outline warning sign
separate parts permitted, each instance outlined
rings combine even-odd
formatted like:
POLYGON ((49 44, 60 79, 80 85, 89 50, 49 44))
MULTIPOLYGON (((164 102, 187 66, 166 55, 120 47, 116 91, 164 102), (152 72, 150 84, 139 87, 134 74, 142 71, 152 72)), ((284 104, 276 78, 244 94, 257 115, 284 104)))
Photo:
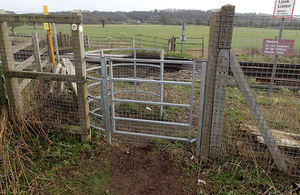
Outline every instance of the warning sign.
POLYGON ((294 42, 294 40, 282 39, 264 39, 263 42, 262 50, 262 54, 269 55, 275 55, 288 56, 292 56, 293 52, 294 42))
POLYGON ((273 18, 292 18, 294 8, 295 0, 276 0, 275 5, 273 16, 273 18))

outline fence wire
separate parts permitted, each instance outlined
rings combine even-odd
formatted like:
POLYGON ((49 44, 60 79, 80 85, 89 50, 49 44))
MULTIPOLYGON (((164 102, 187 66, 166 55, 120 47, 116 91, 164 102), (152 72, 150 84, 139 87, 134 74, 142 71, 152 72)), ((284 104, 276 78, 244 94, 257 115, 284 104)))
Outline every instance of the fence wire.
POLYGON ((42 23, 38 21, 42 14, 13 14, 14 18, 9 14, 1 15, 2 24, 1 29, 1 35, 2 39, 1 46, 1 76, 4 75, 8 98, 11 105, 24 118, 38 121, 57 129, 62 129, 72 127, 80 131, 80 118, 79 107, 76 84, 70 82, 47 79, 27 73, 36 73, 47 74, 51 73, 65 75, 70 75, 75 74, 74 62, 74 48, 78 42, 72 42, 70 38, 72 35, 71 23, 65 18, 71 18, 71 14, 61 15, 51 15, 49 19, 50 23, 42 23))
POLYGON ((228 156, 242 157, 248 160, 255 161, 267 171, 276 170, 275 165, 275 160, 270 153, 271 149, 267 147, 267 143, 274 138, 275 142, 279 149, 280 155, 288 166, 289 173, 297 178, 299 177, 300 123, 300 76, 299 72, 300 68, 299 61, 300 47, 299 30, 300 18, 284 19, 274 19, 270 16, 252 15, 236 15, 234 21, 232 47, 243 71, 247 84, 250 88, 255 99, 256 104, 251 104, 247 101, 252 95, 245 97, 241 90, 241 83, 237 83, 232 70, 229 71, 228 84, 226 92, 226 99, 224 121, 224 126, 223 143, 221 151, 223 155, 228 156), (279 54, 275 55, 263 54, 264 46, 264 39, 277 40, 280 38, 280 26, 283 21, 282 35, 281 39, 288 40, 294 40, 293 53, 288 56, 279 54), (260 129, 264 123, 264 120, 255 121, 255 116, 252 115, 251 110, 254 110, 257 103, 271 133, 272 137, 263 137, 260 129))

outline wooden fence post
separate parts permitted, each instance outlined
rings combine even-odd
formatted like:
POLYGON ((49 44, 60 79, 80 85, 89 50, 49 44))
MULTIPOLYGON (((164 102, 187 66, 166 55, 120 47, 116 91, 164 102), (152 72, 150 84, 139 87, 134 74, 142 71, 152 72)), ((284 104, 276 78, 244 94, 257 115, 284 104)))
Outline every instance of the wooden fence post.
MULTIPOLYGON (((6 95, 4 94, 6 94, 4 86, 4 82, 3 69, 2 64, 0 64, 0 110, 2 106, 7 106, 6 95)), ((5 13, 4 10, 0 10, 0 14, 4 14, 5 13)))
POLYGON ((204 162, 208 162, 207 161, 209 157, 211 128, 213 105, 214 94, 215 78, 215 67, 212 65, 216 64, 216 57, 218 53, 218 40, 219 38, 218 33, 219 33, 217 29, 218 29, 220 21, 220 16, 221 10, 212 10, 211 13, 210 31, 209 38, 208 57, 206 77, 206 81, 204 101, 203 112, 202 130, 200 154, 204 162))
POLYGON ((144 47, 142 45, 142 34, 140 34, 140 48, 144 47))
MULTIPOLYGON (((5 93, 6 94, 4 86, 4 78, 1 72, 0 73, 0 111, 2 106, 7 107, 7 101, 6 97, 5 93)), ((1 70, 1 65, 0 68, 1 70)))
POLYGON ((155 36, 155 49, 157 49, 157 36, 155 36))
POLYGON ((42 72, 41 60, 40 56, 39 43, 37 33, 32 33, 31 36, 32 34, 32 39, 34 51, 35 61, 36 62, 37 70, 38 72, 42 72))
MULTIPOLYGON (((76 76, 81 77, 86 77, 86 63, 85 59, 84 40, 82 22, 82 12, 79 10, 75 10, 71 13, 73 14, 80 17, 81 18, 81 22, 77 24, 72 24, 73 28, 72 29, 72 41, 74 52, 74 61, 76 76)), ((89 140, 91 137, 90 121, 89 114, 88 96, 87 89, 87 82, 83 83, 77 83, 78 100, 80 120, 81 133, 81 139, 84 140, 89 140)))
MULTIPOLYGON (((14 70, 15 68, 15 64, 14 57, 12 52, 11 40, 10 42, 8 31, 7 22, 2 22, 0 25, 0 50, 3 69, 4 75, 6 71, 14 70)), ((14 112, 17 116, 22 116, 23 112, 23 110, 21 94, 20 86, 17 78, 7 77, 9 78, 5 78, 6 85, 8 98, 9 98, 9 104, 12 108, 14 112)))
POLYGON ((230 5, 222 6, 221 13, 220 26, 218 31, 219 35, 218 48, 218 53, 216 66, 215 77, 214 96, 213 109, 210 144, 210 150, 209 159, 215 159, 219 157, 219 151, 221 147, 223 131, 224 115, 225 106, 226 98, 226 93, 228 76, 229 66, 229 55, 231 47, 233 28, 233 22, 235 10, 235 6, 230 5))

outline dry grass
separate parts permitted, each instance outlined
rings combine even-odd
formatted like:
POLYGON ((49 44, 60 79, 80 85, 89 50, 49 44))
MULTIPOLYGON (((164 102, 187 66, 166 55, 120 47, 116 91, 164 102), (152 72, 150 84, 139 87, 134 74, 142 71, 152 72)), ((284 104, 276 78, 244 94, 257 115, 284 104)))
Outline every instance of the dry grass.
POLYGON ((35 194, 40 193, 47 184, 47 180, 37 167, 33 160, 38 155, 37 148, 39 148, 40 142, 36 140, 43 140, 46 142, 51 142, 48 137, 41 123, 37 121, 28 119, 18 118, 10 116, 10 121, 8 121, 6 112, 2 111, 0 118, 1 129, 0 144, 0 162, 1 166, 0 171, 0 190, 1 194, 35 194), (46 185, 40 185, 38 180, 44 180, 46 185))

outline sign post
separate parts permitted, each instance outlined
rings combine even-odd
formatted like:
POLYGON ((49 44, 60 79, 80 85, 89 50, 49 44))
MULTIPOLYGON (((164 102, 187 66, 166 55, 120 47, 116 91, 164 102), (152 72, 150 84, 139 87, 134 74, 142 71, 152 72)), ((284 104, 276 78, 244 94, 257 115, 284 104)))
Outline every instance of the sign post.
POLYGON ((183 33, 186 28, 186 21, 182 21, 182 35, 180 36, 181 44, 181 57, 183 54, 183 41, 187 40, 186 39, 186 37, 183 33))
MULTIPOLYGON (((279 32, 278 41, 281 40, 283 32, 285 18, 292 18, 295 2, 295 0, 276 0, 273 14, 273 18, 281 18, 280 30, 279 32)), ((269 96, 273 89, 274 81, 276 73, 277 64, 278 58, 278 53, 275 54, 275 55, 273 67, 272 72, 271 80, 269 88, 269 96)))

